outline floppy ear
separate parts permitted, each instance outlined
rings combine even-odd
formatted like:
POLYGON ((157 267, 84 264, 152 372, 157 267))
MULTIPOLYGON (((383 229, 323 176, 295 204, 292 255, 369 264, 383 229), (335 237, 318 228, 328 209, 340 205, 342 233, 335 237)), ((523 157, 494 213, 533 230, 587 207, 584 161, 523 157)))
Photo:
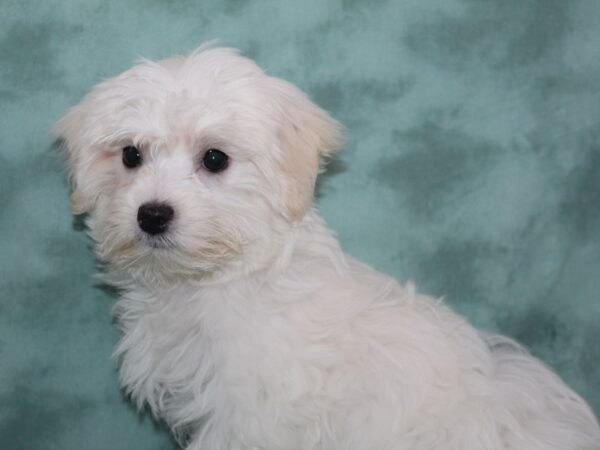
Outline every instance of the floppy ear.
POLYGON ((85 110, 84 104, 81 103, 68 111, 55 125, 52 130, 54 136, 62 142, 62 147, 65 151, 67 156, 67 164, 69 171, 69 176, 72 188, 71 201, 71 208, 74 214, 83 214, 89 212, 94 204, 97 192, 93 193, 93 186, 86 186, 84 181, 86 178, 86 173, 89 169, 90 163, 85 163, 85 159, 83 153, 85 145, 83 140, 84 134, 85 110))
POLYGON ((283 177, 281 187, 284 207, 289 218, 293 220, 300 220, 312 205, 316 180, 322 159, 331 155, 343 145, 344 141, 342 126, 325 111, 313 103, 304 93, 294 86, 282 80, 277 80, 279 90, 282 116, 279 134, 282 155, 280 163, 283 177))

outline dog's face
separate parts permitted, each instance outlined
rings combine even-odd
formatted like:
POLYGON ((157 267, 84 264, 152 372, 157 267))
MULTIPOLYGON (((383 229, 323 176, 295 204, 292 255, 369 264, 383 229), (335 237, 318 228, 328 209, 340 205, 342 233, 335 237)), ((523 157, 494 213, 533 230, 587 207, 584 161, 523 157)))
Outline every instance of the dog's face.
POLYGON ((201 49, 188 57, 178 57, 158 62, 144 62, 119 76, 101 83, 56 125, 56 133, 65 142, 73 187, 73 212, 88 214, 88 224, 100 258, 119 271, 135 277, 192 276, 201 278, 230 271, 249 271, 260 267, 280 250, 290 229, 310 208, 320 159, 340 147, 342 140, 339 125, 295 87, 284 81, 268 76, 251 61, 228 49, 201 49))

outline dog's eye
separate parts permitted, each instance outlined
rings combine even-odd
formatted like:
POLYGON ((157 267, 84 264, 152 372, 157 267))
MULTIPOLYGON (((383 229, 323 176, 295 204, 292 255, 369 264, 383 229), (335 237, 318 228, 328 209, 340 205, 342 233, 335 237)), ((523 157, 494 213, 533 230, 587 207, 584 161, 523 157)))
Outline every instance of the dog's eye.
POLYGON ((122 160, 124 165, 128 168, 134 168, 140 165, 142 161, 141 152, 134 146, 127 146, 123 148, 122 155, 122 160))
POLYGON ((215 173, 223 171, 227 167, 229 158, 225 153, 217 149, 209 149, 204 155, 202 162, 204 167, 211 172, 215 173))

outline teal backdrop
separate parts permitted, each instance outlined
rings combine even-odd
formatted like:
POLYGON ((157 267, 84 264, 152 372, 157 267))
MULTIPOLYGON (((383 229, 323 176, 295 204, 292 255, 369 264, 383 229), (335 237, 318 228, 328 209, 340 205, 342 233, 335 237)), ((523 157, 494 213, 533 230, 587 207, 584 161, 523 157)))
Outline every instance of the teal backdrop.
POLYGON ((272 74, 291 80, 347 126, 348 143, 319 185, 319 208, 349 253, 402 280, 414 279, 423 292, 441 297, 481 328, 501 332, 519 340, 554 369, 600 413, 600 14, 600 2, 593 0, 358 0, 248 1, 0 0, 0 448, 8 450, 163 450, 176 448, 167 433, 146 414, 139 415, 121 394, 111 351, 118 337, 109 315, 115 297, 93 279, 94 263, 89 240, 69 211, 67 179, 49 132, 54 122, 96 83, 129 67, 139 57, 159 58, 188 51, 208 40, 220 38, 220 44, 240 48, 272 74))

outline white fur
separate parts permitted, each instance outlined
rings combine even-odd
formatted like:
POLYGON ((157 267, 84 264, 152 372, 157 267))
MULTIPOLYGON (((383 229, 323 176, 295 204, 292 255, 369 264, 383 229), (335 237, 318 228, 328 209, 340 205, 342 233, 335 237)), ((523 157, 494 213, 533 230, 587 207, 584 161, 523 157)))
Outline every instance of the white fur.
POLYGON ((101 260, 106 264, 106 279, 122 291, 115 312, 124 335, 117 349, 122 385, 140 407, 148 405, 153 413, 165 420, 186 449, 405 450, 537 449, 584 450, 600 449, 600 429, 589 407, 552 372, 508 339, 479 333, 442 303, 417 293, 411 284, 405 286, 347 257, 310 204, 320 161, 343 144, 339 125, 292 85, 272 77, 233 50, 202 48, 190 55, 157 62, 145 61, 119 76, 101 83, 60 121, 55 130, 66 143, 73 184, 74 212, 88 214, 87 222, 101 260), (156 200, 170 203, 175 209, 174 223, 162 240, 151 240, 137 228, 136 213, 142 203, 156 200), (211 174, 199 164, 204 152, 213 147, 227 152, 232 162, 223 173, 211 174), (135 143, 143 153, 143 166, 129 171, 121 163, 121 148, 135 143))

